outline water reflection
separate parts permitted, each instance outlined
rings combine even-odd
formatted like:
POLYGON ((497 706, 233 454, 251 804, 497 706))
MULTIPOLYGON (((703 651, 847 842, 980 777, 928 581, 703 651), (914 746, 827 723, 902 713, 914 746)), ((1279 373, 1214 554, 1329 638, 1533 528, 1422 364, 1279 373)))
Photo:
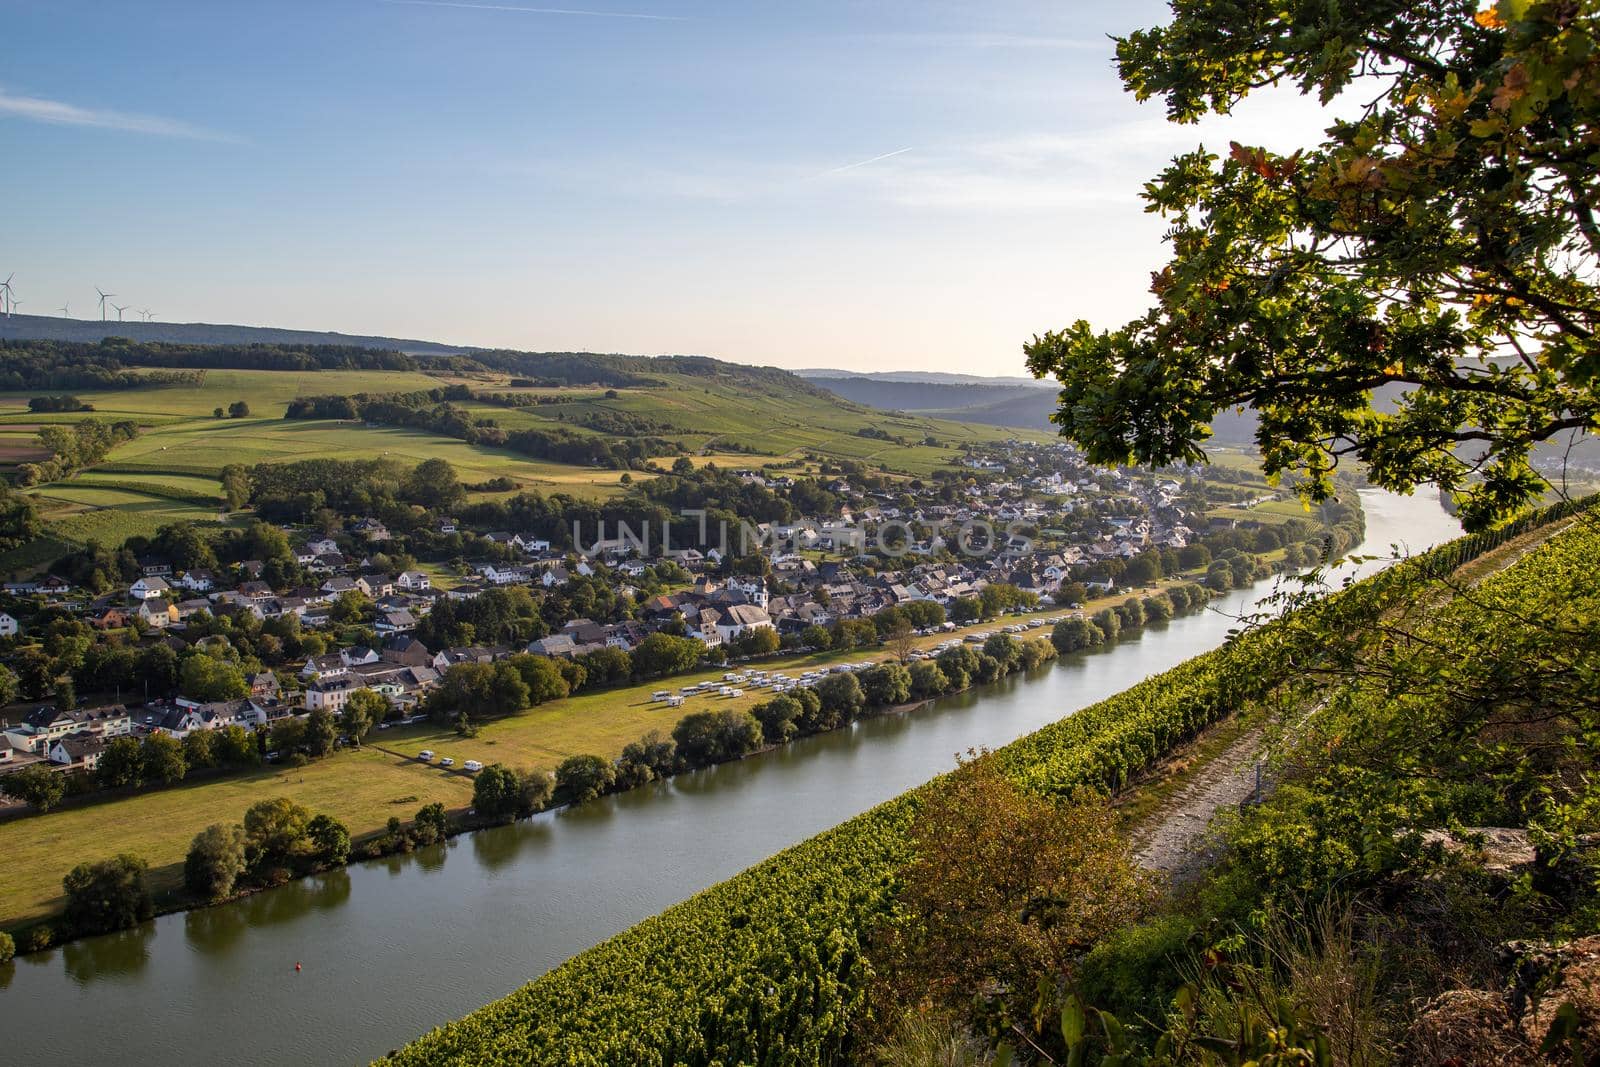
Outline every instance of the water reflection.
POLYGON ((352 892, 351 877, 346 869, 338 869, 291 882, 270 890, 256 893, 232 903, 186 912, 183 917, 186 942, 195 950, 208 955, 220 954, 237 945, 247 930, 253 927, 268 927, 292 922, 314 912, 334 909, 347 902, 352 892))
POLYGON ((85 986, 95 980, 136 974, 150 962, 150 943, 156 935, 156 923, 152 921, 105 936, 65 943, 61 949, 65 971, 76 985, 85 986))
POLYGON ((553 837, 553 829, 548 819, 539 818, 518 822, 507 826, 468 835, 474 859, 479 866, 488 871, 503 869, 524 851, 539 847, 548 847, 553 837))
MULTIPOLYGON (((1061 658, 1055 668, 940 701, 908 714, 879 717, 754 758, 600 801, 559 817, 553 814, 471 835, 471 849, 440 868, 447 851, 372 862, 205 911, 156 920, 171 926, 162 942, 131 939, 116 952, 81 952, 73 967, 54 967, 59 949, 33 955, 0 973, 6 1004, 29 1024, 7 1030, 0 1061, 36 1064, 83 1062, 135 1067, 225 1063, 246 1067, 361 1061, 516 988, 578 952, 772 854, 952 767, 952 754, 976 745, 998 746, 1214 646, 1261 592, 1236 591, 1217 602, 1221 610, 1186 617, 1107 647, 1061 658), (134 968, 84 990, 88 975, 114 974, 120 965, 134 968), (307 971, 288 983, 282 975, 302 958, 307 971), (256 936, 241 937, 244 928, 275 925, 256 936)), ((1435 507, 1379 496, 1368 509, 1373 541, 1439 539, 1453 531, 1435 507)))

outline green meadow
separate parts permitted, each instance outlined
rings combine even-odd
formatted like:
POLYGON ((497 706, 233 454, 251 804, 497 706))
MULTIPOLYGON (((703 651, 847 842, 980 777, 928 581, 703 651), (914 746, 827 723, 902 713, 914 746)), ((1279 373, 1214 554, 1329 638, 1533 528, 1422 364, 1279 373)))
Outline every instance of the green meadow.
POLYGON ((815 390, 798 379, 762 378, 734 373, 706 376, 662 372, 647 386, 608 390, 596 387, 514 389, 505 375, 435 376, 420 372, 212 370, 199 385, 78 393, 93 413, 32 413, 27 408, 30 392, 0 395, 0 466, 40 459, 38 427, 91 417, 136 421, 143 430, 138 438, 120 446, 98 467, 32 490, 48 527, 48 537, 0 557, 0 573, 38 568, 66 548, 97 539, 110 545, 176 521, 222 522, 219 472, 229 464, 277 463, 322 457, 391 458, 410 465, 432 457, 448 460, 467 484, 508 476, 521 489, 599 499, 625 490, 620 471, 542 461, 417 430, 326 420, 284 420, 286 404, 298 396, 419 391, 459 382, 487 392, 523 392, 563 401, 520 409, 473 402, 466 408, 509 429, 560 427, 580 435, 597 432, 579 425, 587 416, 622 413, 648 418, 661 427, 653 434, 674 441, 698 464, 815 470, 816 460, 855 461, 904 476, 922 476, 960 461, 962 446, 1013 437, 1044 439, 1048 434, 881 412, 815 390), (245 418, 218 418, 213 414, 242 399, 251 409, 245 418), (863 429, 890 436, 862 436, 863 429))

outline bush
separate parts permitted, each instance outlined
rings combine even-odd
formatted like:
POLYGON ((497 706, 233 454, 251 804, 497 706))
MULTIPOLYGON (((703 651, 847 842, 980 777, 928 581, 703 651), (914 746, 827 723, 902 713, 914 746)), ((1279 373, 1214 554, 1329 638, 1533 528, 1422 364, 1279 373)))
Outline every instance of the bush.
POLYGON ((246 845, 243 827, 213 824, 195 836, 185 860, 184 873, 185 886, 189 893, 201 900, 212 901, 227 897, 232 892, 238 878, 246 871, 246 845))
POLYGON ((1080 987, 1084 1000, 1124 1018, 1161 1019, 1175 990, 1176 962, 1186 957, 1189 938, 1194 931, 1193 923, 1185 916, 1168 914, 1155 917, 1113 932, 1095 944, 1083 961, 1080 973, 1080 987))
POLYGON ((492 822, 509 821, 515 817, 518 805, 519 783, 515 772, 500 764, 492 764, 479 772, 474 781, 473 809, 479 817, 492 822))
POLYGON ((905 703, 911 697, 911 676, 909 670, 900 663, 891 661, 879 664, 861 673, 860 684, 867 703, 878 706, 891 706, 905 703))
POLYGON ((560 803, 579 804, 596 798, 611 790, 615 781, 615 772, 610 762, 601 757, 593 755, 574 755, 564 760, 555 771, 555 797, 560 803))
POLYGON ((319 863, 330 866, 342 865, 348 858, 351 847, 351 840, 348 830, 341 822, 326 814, 318 814, 307 824, 306 835, 311 845, 313 854, 319 863))
POLYGON ((624 747, 620 761, 647 769, 652 779, 669 777, 675 770, 678 762, 675 743, 669 738, 662 736, 659 731, 651 730, 638 740, 624 747))
POLYGON ((15 943, 10 934, 0 930, 0 964, 4 964, 9 962, 15 957, 15 943))
POLYGON ((673 738, 679 755, 689 768, 698 768, 743 757, 760 747, 763 734, 762 725, 751 713, 732 709, 695 713, 684 717, 673 730, 673 738))
POLYGON ((448 836, 449 820, 442 803, 434 802, 418 810, 414 818, 412 832, 418 844, 432 844, 443 840, 448 836))
POLYGON ((813 688, 820 702, 822 710, 842 722, 848 722, 857 717, 865 704, 866 698, 859 681, 853 673, 832 674, 818 682, 813 688))
POLYGON ((66 793, 67 781, 66 776, 41 764, 36 764, 0 778, 0 790, 10 797, 23 802, 41 812, 47 812, 60 803, 66 793))
POLYGON ((750 711, 761 725, 763 738, 768 744, 781 744, 794 738, 798 732, 797 719, 801 716, 803 709, 801 703, 791 696, 781 694, 768 701, 754 706, 750 711))
POLYGON ((1105 635, 1096 624, 1085 619, 1076 617, 1063 620, 1052 629, 1050 640, 1060 654, 1067 654, 1099 645, 1105 641, 1105 635))
POLYGON ((121 854, 109 860, 80 864, 64 877, 63 886, 67 901, 64 915, 77 935, 91 935, 127 928, 152 917, 155 910, 147 879, 148 863, 132 854, 121 854))
POLYGON ((909 671, 910 682, 912 695, 920 699, 925 699, 942 694, 950 688, 950 682, 937 662, 929 660, 923 660, 912 665, 909 671))
POLYGON ((1050 640, 1043 638, 1032 638, 1020 643, 1021 665, 1024 670, 1033 670, 1045 662, 1055 659, 1058 654, 1056 648, 1050 640))

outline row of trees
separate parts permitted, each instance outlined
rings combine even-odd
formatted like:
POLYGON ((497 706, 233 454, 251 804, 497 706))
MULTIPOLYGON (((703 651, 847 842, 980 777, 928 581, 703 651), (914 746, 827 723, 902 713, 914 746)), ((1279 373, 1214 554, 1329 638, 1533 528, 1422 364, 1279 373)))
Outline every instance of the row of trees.
POLYGON ((693 712, 680 719, 668 737, 653 731, 626 747, 615 762, 593 754, 568 757, 556 770, 552 799, 559 803, 579 803, 608 793, 624 791, 676 774, 739 759, 762 748, 848 725, 869 712, 961 690, 975 683, 991 682, 1011 672, 1032 669, 1056 657, 1056 648, 1045 638, 1019 640, 1006 633, 990 637, 979 650, 965 645, 944 651, 936 658, 907 665, 893 659, 860 672, 831 673, 814 686, 780 694, 745 711, 731 708, 693 712))
POLYGON ((51 453, 48 460, 19 464, 17 479, 19 484, 26 486, 56 481, 103 459, 114 446, 139 436, 138 424, 128 420, 110 422, 97 418, 87 418, 72 424, 43 426, 38 432, 39 443, 51 453))
POLYGON ((1050 639, 1056 649, 1064 654, 1115 642, 1123 632, 1136 630, 1151 622, 1160 622, 1198 610, 1208 602, 1212 594, 1204 587, 1195 583, 1185 583, 1144 598, 1129 597, 1122 604, 1103 609, 1089 618, 1075 616, 1061 621, 1053 628, 1050 639))

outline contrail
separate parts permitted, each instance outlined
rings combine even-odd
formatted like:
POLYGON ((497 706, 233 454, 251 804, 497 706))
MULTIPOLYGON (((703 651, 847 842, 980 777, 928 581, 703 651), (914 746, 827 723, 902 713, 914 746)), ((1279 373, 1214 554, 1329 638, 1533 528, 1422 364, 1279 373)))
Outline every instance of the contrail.
POLYGON ((510 5, 462 2, 458 0, 382 0, 386 3, 419 6, 425 6, 552 15, 661 21, 684 21, 684 17, 636 13, 552 8, 544 8, 510 5))
POLYGON ((827 170, 817 175, 819 177, 830 174, 841 173, 913 151, 914 147, 907 147, 827 170))

